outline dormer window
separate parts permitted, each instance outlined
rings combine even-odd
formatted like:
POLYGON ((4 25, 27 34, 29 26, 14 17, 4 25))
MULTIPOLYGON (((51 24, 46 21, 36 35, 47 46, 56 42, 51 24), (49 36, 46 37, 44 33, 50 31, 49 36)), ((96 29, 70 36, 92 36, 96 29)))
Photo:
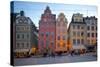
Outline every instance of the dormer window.
POLYGON ((19 21, 19 23, 22 23, 23 22, 21 18, 19 21))

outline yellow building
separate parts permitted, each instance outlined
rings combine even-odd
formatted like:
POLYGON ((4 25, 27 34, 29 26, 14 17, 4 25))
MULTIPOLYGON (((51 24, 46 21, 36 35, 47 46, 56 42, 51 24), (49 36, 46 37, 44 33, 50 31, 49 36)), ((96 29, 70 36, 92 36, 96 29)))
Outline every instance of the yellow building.
POLYGON ((68 48, 67 43, 67 26, 68 22, 64 14, 65 13, 60 13, 58 16, 56 23, 56 46, 55 51, 58 52, 67 52, 67 46, 68 48))

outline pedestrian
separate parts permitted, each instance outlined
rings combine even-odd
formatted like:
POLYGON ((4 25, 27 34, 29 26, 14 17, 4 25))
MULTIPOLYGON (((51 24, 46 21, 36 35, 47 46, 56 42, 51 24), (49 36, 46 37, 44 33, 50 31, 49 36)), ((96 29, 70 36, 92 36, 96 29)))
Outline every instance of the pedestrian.
POLYGON ((74 52, 74 50, 71 51, 71 56, 73 56, 74 52))

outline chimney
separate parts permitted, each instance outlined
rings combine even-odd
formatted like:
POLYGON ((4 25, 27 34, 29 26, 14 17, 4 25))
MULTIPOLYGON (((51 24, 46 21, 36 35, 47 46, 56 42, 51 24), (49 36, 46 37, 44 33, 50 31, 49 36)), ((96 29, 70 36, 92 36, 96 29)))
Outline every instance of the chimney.
POLYGON ((24 16, 24 11, 20 11, 20 16, 24 16))

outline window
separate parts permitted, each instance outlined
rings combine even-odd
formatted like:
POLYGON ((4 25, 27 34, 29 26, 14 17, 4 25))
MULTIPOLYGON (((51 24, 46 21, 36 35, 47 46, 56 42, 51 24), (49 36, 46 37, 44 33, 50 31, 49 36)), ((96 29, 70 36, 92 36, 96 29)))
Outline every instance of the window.
POLYGON ((75 21, 78 22, 78 18, 75 18, 75 21))
POLYGON ((77 39, 77 44, 80 44, 80 39, 77 39))
POLYGON ((94 33, 90 34, 93 36, 91 37, 94 37, 94 33))
POLYGON ((84 29, 83 25, 81 28, 82 29, 84 29))
POLYGON ((73 32, 73 36, 76 36, 76 32, 73 32))
POLYGON ((58 36, 58 40, 60 40, 60 36, 58 36))
POLYGON ((87 33, 87 37, 90 37, 90 33, 87 33))
POLYGON ((51 32, 51 36, 54 40, 54 32, 51 32))
POLYGON ((91 28, 92 32, 94 30, 94 26, 92 26, 91 28))
POLYGON ((64 42, 62 47, 65 47, 66 46, 64 42))
POLYGON ((90 26, 87 26, 87 30, 90 30, 90 26))
POLYGON ((46 37, 50 36, 49 35, 49 32, 46 32, 46 37))
POLYGON ((91 40, 92 45, 93 44, 93 40, 91 40))
MULTIPOLYGON (((94 23, 90 23, 93 25, 94 25, 94 23)), ((92 20, 92 22, 93 22, 93 21, 92 20)))
POLYGON ((17 39, 21 38, 20 37, 19 33, 18 35, 17 33, 17 39))
POLYGON ((21 30, 24 30, 24 27, 21 27, 21 30))
POLYGON ((29 29, 29 27, 25 27, 27 28, 28 31, 29 29))
POLYGON ((21 23, 24 21, 21 19, 18 20, 20 24, 21 23))
POLYGON ((84 34, 84 32, 81 32, 81 36, 85 35, 84 34))
POLYGON ((80 29, 80 26, 78 24, 77 29, 80 29))
POLYGON ((16 48, 20 48, 20 43, 17 43, 17 44, 16 48))
POLYGON ((73 39, 73 44, 76 45, 76 41, 77 40, 73 39))

